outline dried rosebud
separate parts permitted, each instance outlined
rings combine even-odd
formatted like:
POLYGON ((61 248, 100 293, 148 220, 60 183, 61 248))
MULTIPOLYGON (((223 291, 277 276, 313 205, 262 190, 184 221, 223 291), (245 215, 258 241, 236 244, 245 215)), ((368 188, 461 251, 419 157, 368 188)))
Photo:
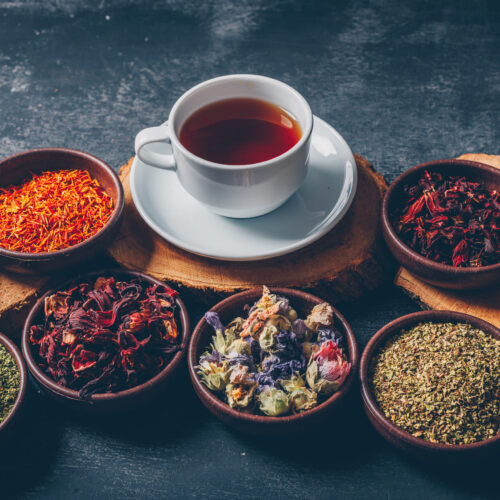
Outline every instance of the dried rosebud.
MULTIPOLYGON (((210 390, 215 391, 222 392, 224 391, 229 380, 229 365, 227 361, 216 362, 214 361, 203 360, 196 368, 199 376, 201 380, 210 390)), ((206 352, 202 357, 209 355, 206 352)))
POLYGON ((351 365, 344 358, 341 350, 335 342, 328 340, 321 345, 319 350, 310 358, 306 373, 306 377, 309 387, 319 394, 326 396, 330 395, 337 391, 344 381, 349 373, 351 365))
POLYGON ((233 408, 244 409, 248 408, 253 401, 253 397, 258 384, 254 383, 253 385, 231 384, 232 383, 226 385, 226 395, 229 405, 233 408))
POLYGON ((249 369, 247 365, 244 365, 239 363, 231 367, 229 373, 230 375, 229 379, 230 383, 235 384, 239 384, 251 386, 255 383, 254 377, 249 373, 249 369))
POLYGON ((316 392, 305 387, 299 387, 289 394, 289 398, 291 407, 294 412, 297 413, 311 409, 317 405, 317 394, 316 392))
POLYGON ((260 410, 265 414, 269 416, 277 416, 285 414, 290 410, 290 402, 287 394, 281 390, 271 386, 265 386, 263 390, 259 393, 258 397, 260 404, 260 410))
POLYGON ((305 322, 308 329, 317 332, 320 326, 331 326, 333 323, 333 309, 328 303, 324 302, 315 306, 314 307, 308 317, 307 317, 305 322))

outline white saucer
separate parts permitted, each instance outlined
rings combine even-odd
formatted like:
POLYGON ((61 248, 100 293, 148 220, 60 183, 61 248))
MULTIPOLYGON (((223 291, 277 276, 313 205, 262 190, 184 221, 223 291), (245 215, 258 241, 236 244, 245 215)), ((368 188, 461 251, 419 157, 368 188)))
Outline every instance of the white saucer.
POLYGON ((137 210, 145 221, 155 232, 166 240, 183 249, 196 254, 220 260, 241 261, 258 260, 283 255, 304 247, 318 239, 332 229, 342 218, 348 209, 354 197, 357 183, 357 170, 355 161, 349 146, 335 129, 315 116, 310 153, 309 170, 303 185, 286 203, 271 213, 251 219, 235 219, 219 216, 209 211, 183 189, 175 172, 167 171, 144 164, 136 157, 133 163, 130 178, 131 193, 137 210))

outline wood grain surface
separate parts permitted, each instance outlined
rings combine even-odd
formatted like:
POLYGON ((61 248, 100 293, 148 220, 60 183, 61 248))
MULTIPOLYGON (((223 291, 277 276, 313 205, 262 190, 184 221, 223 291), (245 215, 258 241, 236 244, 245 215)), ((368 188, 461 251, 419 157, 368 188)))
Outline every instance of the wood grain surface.
MULTIPOLYGON (((426 283, 415 276, 406 269, 401 267, 398 271, 395 278, 395 284, 404 290, 425 308, 447 310, 461 312, 476 316, 500 327, 500 284, 485 290, 467 290, 463 291, 445 290, 426 283)), ((463 154, 457 158, 487 164, 500 169, 500 155, 476 154, 463 154)))
POLYGON ((375 289, 390 278, 393 264, 380 237, 380 209, 382 197, 387 187, 385 180, 364 157, 356 155, 358 171, 358 185, 356 195, 348 212, 341 222, 324 237, 303 249, 280 257, 254 262, 227 262, 201 257, 182 250, 161 238, 145 224, 134 206, 129 187, 129 176, 132 159, 122 167, 120 174, 125 192, 125 216, 120 235, 109 250, 110 255, 125 268, 141 271, 190 291, 205 301, 263 284, 312 290, 336 302, 350 301, 359 298, 367 291, 375 289))

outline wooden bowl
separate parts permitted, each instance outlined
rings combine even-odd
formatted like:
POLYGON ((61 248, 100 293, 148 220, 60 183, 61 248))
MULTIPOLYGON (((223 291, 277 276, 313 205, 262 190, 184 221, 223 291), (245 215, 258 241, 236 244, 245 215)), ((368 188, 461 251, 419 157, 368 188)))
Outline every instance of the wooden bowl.
MULTIPOLYGON (((25 323, 22 336, 22 349, 29 371, 41 387, 51 396, 57 400, 75 409, 96 413, 105 413, 126 410, 138 405, 149 401, 154 397, 165 390, 175 377, 176 373, 181 366, 186 354, 189 340, 189 315, 183 302, 178 296, 175 300, 177 306, 176 319, 180 328, 181 338, 180 349, 165 368, 152 378, 146 382, 126 390, 113 393, 99 393, 92 395, 90 399, 82 399, 77 391, 64 387, 56 382, 40 368, 33 354, 29 338, 31 326, 43 322, 45 298, 57 290, 52 290, 46 293, 35 303, 28 316, 25 323)), ((87 274, 68 281, 59 286, 58 290, 66 290, 79 283, 92 282, 101 276, 107 277, 111 276, 122 280, 127 280, 138 277, 153 285, 165 286, 165 284, 154 278, 139 272, 128 271, 113 269, 108 269, 87 274)))
MULTIPOLYGON (((355 381, 359 359, 358 348, 353 331, 343 316, 334 307, 335 325, 344 334, 348 357, 351 367, 350 373, 339 390, 326 400, 312 409, 293 415, 274 417, 246 414, 233 409, 222 401, 201 382, 195 368, 201 355, 210 344, 214 331, 204 318, 200 320, 194 331, 190 342, 188 354, 188 367, 192 383, 196 393, 207 409, 214 415, 226 424, 240 431, 253 434, 268 435, 282 435, 296 432, 300 432, 322 423, 332 416, 339 408, 355 381)), ((262 294, 262 288, 256 288, 230 296, 213 307, 210 311, 218 313, 223 324, 229 323, 233 318, 243 315, 243 307, 247 304, 253 304, 262 294)), ((325 301, 315 296, 298 290, 286 288, 270 288, 270 292, 289 298, 290 304, 297 312, 300 318, 305 318, 314 306, 325 301)))
POLYGON ((462 445, 436 444, 413 436, 395 425, 386 417, 378 406, 370 387, 368 373, 371 361, 374 355, 383 344, 390 338, 397 335, 403 330, 410 328, 421 322, 440 322, 467 323, 500 340, 500 330, 491 324, 473 316, 461 313, 449 311, 434 311, 422 311, 403 316, 391 322, 378 331, 371 339, 365 348, 361 357, 360 368, 361 394, 365 411, 370 421, 381 436, 401 450, 419 458, 454 461, 479 456, 487 452, 498 451, 500 443, 500 433, 490 439, 472 444, 462 445))
POLYGON ((123 189, 117 174, 103 161, 87 153, 70 149, 60 148, 43 148, 24 152, 10 157, 0 162, 0 188, 21 183, 30 173, 39 173, 43 171, 52 171, 64 169, 72 169, 87 170, 93 178, 97 179, 107 194, 112 198, 114 205, 114 211, 105 226, 93 236, 82 242, 68 248, 51 252, 29 253, 8 250, 0 247, 0 267, 9 271, 25 274, 49 274, 61 269, 77 266, 104 251, 117 234, 123 213, 124 201, 123 189))
POLYGON ((15 402, 10 412, 4 420, 0 424, 0 440, 8 437, 11 432, 15 427, 25 401, 27 392, 27 370, 23 359, 21 353, 15 344, 8 338, 4 335, 0 333, 0 342, 9 352, 13 356, 18 368, 20 379, 19 391, 15 402))
POLYGON ((482 267, 455 267, 435 262, 410 249, 399 237, 392 224, 392 219, 395 211, 402 206, 406 198, 403 190, 405 185, 415 184, 425 170, 441 173, 446 176, 463 176, 472 181, 481 182, 490 188, 500 189, 500 170, 484 164, 465 160, 447 159, 422 164, 409 169, 398 177, 390 186, 383 199, 382 212, 382 229, 385 240, 391 252, 399 263, 416 276, 429 283, 439 287, 453 289, 479 289, 500 283, 500 262, 496 264, 482 267))

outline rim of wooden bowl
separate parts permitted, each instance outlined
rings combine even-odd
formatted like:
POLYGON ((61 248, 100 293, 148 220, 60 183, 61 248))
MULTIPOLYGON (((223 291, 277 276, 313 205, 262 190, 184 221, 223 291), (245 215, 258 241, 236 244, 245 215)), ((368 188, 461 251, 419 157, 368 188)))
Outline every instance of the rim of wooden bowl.
POLYGON ((0 423, 0 433, 8 428, 17 415, 25 399, 27 388, 27 369, 19 348, 14 343, 14 342, 4 335, 0 333, 0 343, 5 346, 5 347, 13 357, 16 363, 18 370, 20 379, 19 390, 15 402, 6 418, 0 423))
POLYGON ((416 312, 403 316, 392 321, 380 329, 370 340, 362 353, 359 373, 363 403, 368 411, 386 431, 399 441, 418 449, 434 452, 454 452, 461 453, 498 444, 500 440, 500 433, 486 440, 468 444, 460 445, 440 443, 432 443, 421 438, 415 437, 397 426, 385 416, 379 407, 371 390, 368 373, 373 356, 378 350, 389 339, 398 335, 404 330, 423 322, 437 322, 466 323, 500 340, 500 330, 493 325, 477 317, 462 313, 444 310, 429 310, 416 312))
POLYGON ((141 272, 107 268, 100 271, 95 271, 78 276, 61 284, 55 289, 49 291, 39 298, 30 311, 24 325, 22 336, 22 351, 31 374, 43 387, 52 392, 71 400, 76 400, 80 402, 97 403, 104 401, 117 401, 132 398, 144 390, 150 390, 168 378, 177 368, 186 354, 189 341, 189 316, 184 303, 180 297, 175 297, 179 317, 181 321, 182 340, 179 349, 166 367, 153 377, 141 384, 125 390, 114 392, 93 394, 87 401, 79 396, 79 391, 67 388, 59 384, 50 377, 40 368, 33 355, 29 338, 30 329, 32 325, 37 323, 37 319, 43 310, 45 298, 56 291, 65 290, 78 283, 91 282, 101 276, 123 279, 140 278, 149 283, 169 288, 169 286, 153 277, 141 272))
MULTIPOLYGON (((208 404, 237 421, 252 424, 277 425, 305 421, 311 417, 323 412, 344 398, 351 388, 356 378, 359 362, 359 352, 354 332, 342 314, 332 306, 337 326, 340 322, 344 335, 348 353, 348 358, 351 365, 350 373, 338 391, 320 404, 313 408, 297 414, 273 417, 243 413, 233 409, 222 401, 201 382, 195 368, 198 363, 197 354, 201 335, 204 330, 211 327, 206 321, 204 317, 201 318, 194 330, 189 344, 188 357, 188 367, 191 380, 197 394, 204 404, 208 404)), ((237 309, 242 313, 244 304, 251 304, 262 295, 262 288, 254 288, 233 295, 223 300, 210 309, 210 312, 219 312, 229 307, 237 309)), ((311 302, 315 305, 326 301, 314 295, 295 289, 275 287, 268 287, 272 293, 288 298, 293 308, 293 301, 311 302)))

